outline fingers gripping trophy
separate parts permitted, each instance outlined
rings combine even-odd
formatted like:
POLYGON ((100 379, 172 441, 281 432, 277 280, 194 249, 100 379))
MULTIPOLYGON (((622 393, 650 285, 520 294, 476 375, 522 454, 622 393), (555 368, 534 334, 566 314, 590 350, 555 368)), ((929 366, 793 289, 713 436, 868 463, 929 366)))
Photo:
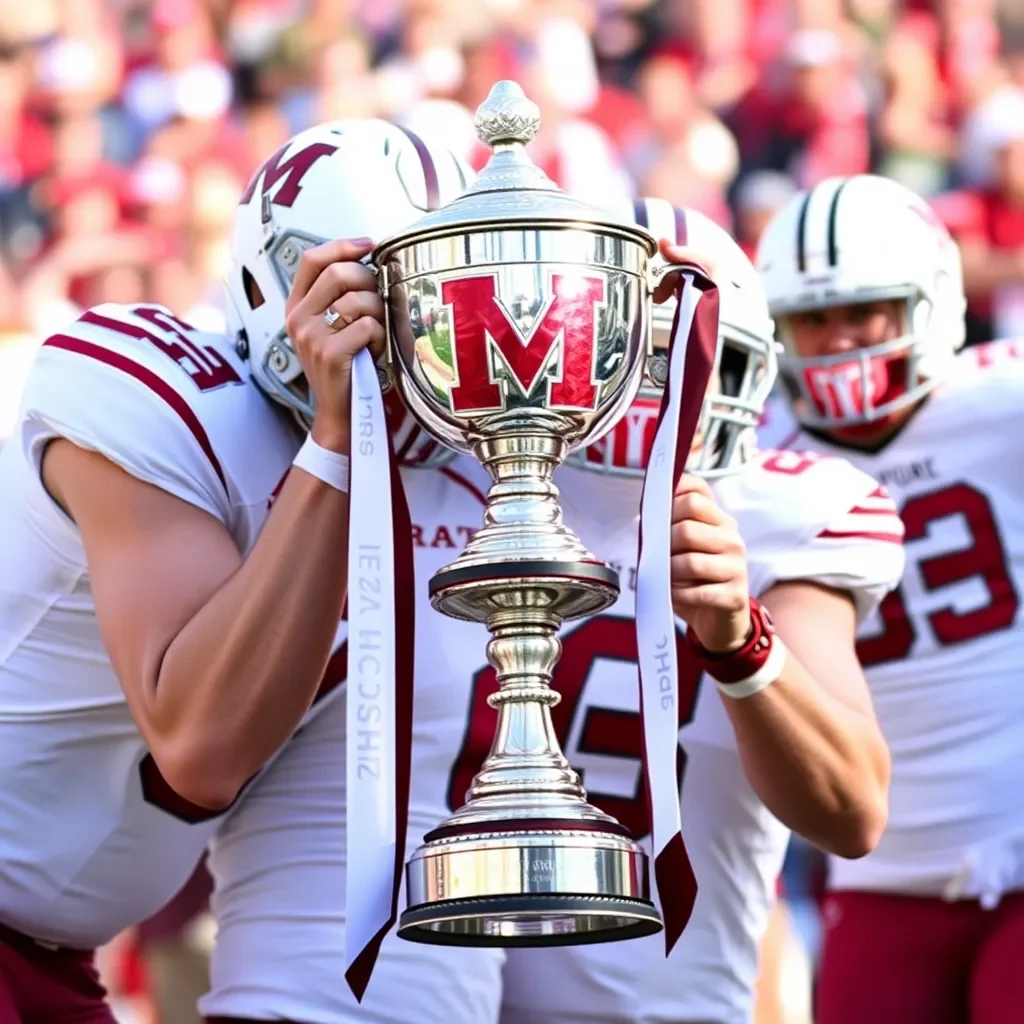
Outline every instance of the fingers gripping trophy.
MULTIPOLYGON (((550 684, 561 650, 557 634, 563 622, 599 613, 617 601, 620 586, 615 570, 586 549, 562 518, 552 474, 569 452, 600 437, 622 416, 639 390, 650 349, 650 311, 657 241, 642 228, 619 222, 563 193, 531 161, 524 148, 539 129, 539 111, 514 82, 500 82, 477 113, 477 132, 494 152, 475 184, 457 199, 379 246, 374 255, 386 307, 389 347, 385 371, 422 427, 453 449, 472 453, 492 474, 483 527, 454 562, 436 573, 429 583, 432 606, 446 616, 483 623, 490 633, 486 656, 496 670, 499 688, 488 700, 499 714, 493 746, 461 809, 427 835, 406 866, 407 906, 398 933, 408 939, 441 944, 514 946, 569 944, 629 938, 661 931, 662 918, 651 896, 646 853, 622 825, 587 802, 583 786, 559 748, 549 713, 560 697, 550 684)), ((685 409, 666 409, 665 484, 653 499, 664 504, 665 564, 655 573, 654 588, 664 605, 662 636, 652 639, 652 670, 644 709, 657 708, 666 726, 644 719, 656 848, 681 845, 675 762, 678 738, 677 710, 665 704, 675 684, 660 679, 668 655, 654 646, 675 646, 668 587, 668 522, 672 487, 688 452, 676 452, 676 421, 686 422, 685 409), (652 754, 651 731, 661 731, 663 755, 652 754), (665 767, 661 784, 653 781, 658 756, 665 767), (658 837, 659 811, 669 830, 658 837)), ((689 431, 692 436, 717 337, 717 294, 710 282, 688 267, 691 302, 680 304, 685 338, 699 319, 712 339, 702 364, 691 343, 684 367, 698 398, 689 431)), ((684 853, 674 872, 684 877, 689 870, 684 853)), ((667 922, 666 886, 657 878, 667 922)), ((692 891, 672 901, 692 903, 692 891)), ((674 358, 683 374, 683 351, 674 358)))

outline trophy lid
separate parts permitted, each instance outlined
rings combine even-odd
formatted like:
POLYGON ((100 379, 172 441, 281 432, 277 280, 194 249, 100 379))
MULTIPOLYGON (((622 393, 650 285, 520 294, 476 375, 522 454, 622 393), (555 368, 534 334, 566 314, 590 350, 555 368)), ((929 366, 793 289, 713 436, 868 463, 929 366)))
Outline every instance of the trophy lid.
POLYGON ((537 136, 541 121, 539 109, 515 81, 503 80, 495 84, 475 115, 477 137, 492 148, 490 159, 473 184, 455 200, 421 218, 406 230, 381 245, 379 251, 405 244, 426 233, 434 236, 472 227, 511 225, 518 222, 563 222, 598 229, 607 228, 633 237, 645 244, 652 256, 657 250, 657 242, 650 233, 632 223, 620 220, 612 214, 568 195, 532 161, 525 146, 537 136))

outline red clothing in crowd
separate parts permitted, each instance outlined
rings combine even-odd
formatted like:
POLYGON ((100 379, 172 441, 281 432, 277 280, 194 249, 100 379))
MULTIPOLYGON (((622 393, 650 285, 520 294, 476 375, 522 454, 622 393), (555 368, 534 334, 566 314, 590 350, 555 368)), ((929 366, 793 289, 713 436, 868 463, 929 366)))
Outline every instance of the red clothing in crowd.
POLYGON ((870 145, 867 102, 858 83, 851 78, 836 94, 826 110, 818 112, 809 111, 786 93, 776 93, 765 87, 754 88, 741 103, 731 120, 742 151, 753 156, 758 164, 791 173, 801 188, 808 188, 831 176, 865 173, 870 169, 870 145))
MULTIPOLYGON (((1014 206, 997 192, 981 190, 977 191, 963 190, 936 197, 933 202, 936 213, 958 241, 981 241, 996 249, 1007 251, 1024 248, 1024 206, 1014 206)), ((972 311, 981 319, 989 320, 993 313, 991 297, 971 297, 969 304, 972 311)))
POLYGON ((7 187, 18 187, 28 184, 48 171, 52 161, 52 139, 50 131, 42 120, 26 109, 18 119, 10 136, 0 135, 0 189, 7 187))

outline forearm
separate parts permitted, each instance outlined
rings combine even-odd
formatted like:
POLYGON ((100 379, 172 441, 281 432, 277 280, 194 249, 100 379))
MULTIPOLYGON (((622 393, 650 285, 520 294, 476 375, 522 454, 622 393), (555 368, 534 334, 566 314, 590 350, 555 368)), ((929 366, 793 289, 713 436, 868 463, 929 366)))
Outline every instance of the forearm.
POLYGON ((846 857, 862 856, 873 848, 886 821, 889 760, 887 748, 875 722, 862 712, 848 707, 828 694, 790 652, 780 678, 760 692, 741 701, 722 696, 734 730, 744 770, 758 796, 782 822, 824 850, 846 857))
POLYGON ((242 784, 276 752, 297 727, 314 698, 331 651, 345 596, 347 575, 348 496, 300 470, 292 470, 253 549, 239 568, 175 636, 162 657, 151 694, 150 720, 154 730, 166 739, 170 758, 177 761, 178 773, 199 773, 203 778, 191 781, 204 793, 208 786, 211 803, 230 802, 242 784))

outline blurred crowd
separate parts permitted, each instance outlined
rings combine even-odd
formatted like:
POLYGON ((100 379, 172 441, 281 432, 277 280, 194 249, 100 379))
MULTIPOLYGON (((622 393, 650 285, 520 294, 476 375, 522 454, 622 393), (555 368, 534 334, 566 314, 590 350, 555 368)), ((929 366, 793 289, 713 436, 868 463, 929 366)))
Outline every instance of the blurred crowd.
MULTIPOLYGON (((970 340, 1024 334, 1024 4, 1017 0, 31 0, 0 3, 0 334, 40 339, 103 300, 160 302, 199 327, 219 331, 225 321, 219 283, 228 263, 228 229, 238 196, 257 166, 293 133, 314 122, 351 116, 383 116, 425 135, 440 134, 479 167, 485 155, 475 140, 472 114, 496 79, 515 78, 541 107, 544 122, 532 155, 561 186, 596 203, 647 193, 699 209, 724 225, 751 254, 766 222, 795 192, 828 177, 871 170, 897 179, 924 195, 961 243, 970 304, 970 340)), ((14 401, 3 387, 28 364, 21 355, 8 364, 0 342, 0 413, 14 401)), ((164 935, 156 922, 149 966, 151 986, 164 975, 157 956, 164 935)), ((793 907, 814 906, 798 888, 813 872, 796 867, 791 888, 793 907)), ((184 910, 186 921, 206 896, 201 874, 184 910)), ((201 965, 194 986, 172 982, 191 1017, 191 987, 203 985, 201 965)), ((813 953, 815 920, 809 913, 800 926, 813 953)), ((179 936, 184 923, 173 921, 166 934, 179 936)))
POLYGON ((202 327, 222 323, 218 282, 227 261, 226 229, 239 191, 258 164, 292 133, 311 122, 353 115, 380 115, 446 138, 479 162, 471 115, 495 79, 515 77, 541 105, 545 123, 534 156, 562 186, 593 201, 646 192, 696 207, 730 228, 751 249, 766 219, 794 190, 832 175, 874 170, 899 179, 928 197, 964 244, 975 334, 1024 331, 1024 248, 1024 5, 1010 0, 34 0, 0 7, 0 328, 44 335, 97 301, 144 299, 164 303, 202 327))

